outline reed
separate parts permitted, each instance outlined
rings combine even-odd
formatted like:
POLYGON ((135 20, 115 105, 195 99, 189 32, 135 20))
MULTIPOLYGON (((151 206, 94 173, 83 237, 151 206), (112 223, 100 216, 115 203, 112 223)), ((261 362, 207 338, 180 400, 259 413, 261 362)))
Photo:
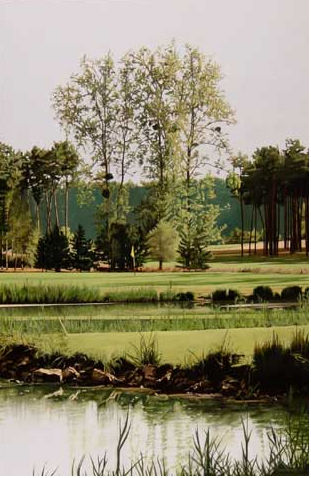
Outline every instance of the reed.
MULTIPOLYGON (((130 439, 131 425, 128 412, 124 423, 119 422, 119 432, 116 447, 116 463, 113 469, 109 467, 110 456, 105 451, 102 457, 95 459, 90 456, 88 462, 84 456, 78 461, 74 460, 71 469, 71 476, 91 475, 96 476, 209 476, 273 476, 278 475, 309 476, 309 446, 308 435, 301 423, 295 423, 293 419, 289 418, 285 428, 281 430, 271 428, 266 432, 269 442, 269 448, 268 455, 261 460, 257 457, 251 458, 252 432, 249 428, 247 418, 241 422, 243 438, 241 445, 242 455, 240 459, 234 459, 222 445, 220 439, 212 436, 211 431, 207 429, 202 440, 197 429, 193 437, 193 445, 186 458, 173 469, 169 469, 164 459, 156 457, 149 459, 141 453, 126 467, 123 463, 123 455, 125 443, 130 439)), ((33 475, 50 476, 56 474, 57 468, 51 470, 45 465, 38 474, 34 469, 33 475)))

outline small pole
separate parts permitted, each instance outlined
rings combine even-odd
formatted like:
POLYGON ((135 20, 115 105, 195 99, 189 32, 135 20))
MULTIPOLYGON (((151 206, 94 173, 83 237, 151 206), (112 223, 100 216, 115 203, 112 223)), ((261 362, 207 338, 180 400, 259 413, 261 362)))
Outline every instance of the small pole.
POLYGON ((133 260, 133 264, 134 276, 136 276, 136 272, 135 259, 135 255, 134 246, 132 246, 131 253, 132 254, 130 254, 133 260))

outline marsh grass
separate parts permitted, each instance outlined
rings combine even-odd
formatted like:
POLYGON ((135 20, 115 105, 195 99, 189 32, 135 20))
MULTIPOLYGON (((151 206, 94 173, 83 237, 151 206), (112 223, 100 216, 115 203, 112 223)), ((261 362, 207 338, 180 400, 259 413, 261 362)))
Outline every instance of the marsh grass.
POLYGON ((126 358, 131 361, 134 365, 139 367, 150 364, 152 365, 159 366, 161 361, 161 355, 158 348, 158 342, 156 338, 152 333, 148 336, 141 335, 140 342, 138 346, 132 344, 133 352, 126 354, 126 358))
MULTIPOLYGON (((93 288, 84 286, 68 285, 48 285, 44 284, 32 285, 27 283, 21 284, 0 284, 0 304, 64 304, 110 302, 139 303, 151 303, 158 302, 160 298, 156 289, 152 287, 128 288, 116 289, 102 293, 99 288, 93 288)), ((176 292, 172 292, 160 297, 162 301, 177 301, 182 300, 176 292)), ((187 301, 191 296, 193 300, 193 293, 189 293, 184 294, 187 301)))
POLYGON ((112 302, 127 302, 134 303, 138 302, 142 303, 147 302, 158 302, 159 298, 156 289, 152 288, 139 288, 135 289, 125 289, 115 290, 106 293, 104 297, 105 301, 112 302))
MULTIPOLYGON (((246 476, 301 475, 308 476, 309 460, 309 447, 308 434, 302 421, 295 423, 293 419, 289 417, 285 429, 277 430, 271 427, 266 433, 269 441, 269 449, 268 454, 264 459, 260 459, 256 456, 252 458, 252 432, 249 428, 247 418, 241 421, 243 438, 241 445, 241 459, 233 459, 221 444, 221 439, 212 436, 210 430, 206 430, 202 439, 197 428, 193 437, 193 445, 186 459, 177 465, 175 470, 169 470, 164 459, 155 457, 148 459, 142 453, 138 453, 138 458, 133 460, 128 466, 123 465, 123 451, 126 441, 130 438, 131 426, 128 411, 124 423, 119 422, 119 432, 115 455, 115 464, 114 468, 109 468, 110 456, 105 451, 103 457, 91 458, 87 463, 84 456, 77 462, 73 461, 71 472, 72 476, 90 475, 95 476, 179 476, 246 476)), ((49 473, 46 463, 39 475, 53 475, 57 469, 49 473)))
POLYGON ((30 285, 26 283, 24 284, 0 284, 0 304, 33 304, 48 303, 48 304, 98 302, 102 301, 103 299, 98 289, 75 286, 47 285, 40 284, 38 285, 30 285))
POLYGON ((253 311, 242 310, 238 311, 224 311, 217 309, 206 309, 206 313, 201 309, 196 309, 192 311, 163 309, 146 310, 146 312, 131 310, 128 318, 124 315, 119 315, 127 312, 119 309, 115 312, 111 309, 102 312, 103 316, 98 316, 99 312, 95 310, 93 315, 79 317, 80 311, 75 317, 66 315, 65 309, 61 314, 51 317, 48 309, 41 311, 18 310, 14 311, 10 310, 6 318, 4 314, 4 310, 0 310, 0 333, 40 334, 59 333, 64 332, 63 326, 68 333, 113 332, 142 332, 220 329, 266 327, 296 325, 304 325, 308 324, 306 305, 296 309, 273 310, 265 309, 253 311), (35 318, 29 317, 30 313, 34 314, 35 318), (15 314, 19 314, 15 319, 15 314))
POLYGON ((256 344, 253 357, 254 380, 260 384, 260 389, 268 391, 289 390, 290 387, 301 388, 305 387, 308 383, 309 355, 308 356, 309 344, 309 335, 297 330, 289 346, 285 346, 274 333, 272 339, 260 345, 256 344))

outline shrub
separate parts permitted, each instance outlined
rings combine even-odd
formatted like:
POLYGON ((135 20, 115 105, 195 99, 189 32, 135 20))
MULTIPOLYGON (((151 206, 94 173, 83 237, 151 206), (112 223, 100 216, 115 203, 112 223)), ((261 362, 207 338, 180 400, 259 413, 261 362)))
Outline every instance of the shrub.
POLYGON ((284 300, 289 300, 298 301, 302 296, 302 288, 298 286, 291 286, 283 289, 281 293, 281 298, 284 300))
POLYGON ((304 331, 298 330, 297 330, 290 344, 290 350, 292 354, 298 354, 302 356, 303 358, 308 359, 309 357, 309 336, 307 333, 305 336, 304 331))
POLYGON ((271 340, 261 345, 256 345, 253 358, 253 379, 259 386, 262 391, 266 391, 274 393, 287 392, 291 386, 297 389, 301 389, 308 386, 308 360, 298 353, 294 353, 295 350, 306 353, 306 342, 301 340, 301 335, 294 338, 290 347, 286 347, 281 343, 275 334, 271 340))
POLYGON ((255 300, 260 302, 263 301, 269 301, 273 299, 273 293, 272 289, 268 286, 257 286, 253 291, 253 295, 255 300))
POLYGON ((238 291, 230 289, 218 289, 212 293, 212 300, 213 302, 224 301, 234 301, 241 298, 243 296, 238 291))
POLYGON ((150 364, 157 366, 160 364, 161 359, 161 355, 158 350, 158 344, 156 339, 152 333, 147 339, 144 335, 141 335, 140 342, 139 346, 133 345, 134 350, 134 354, 127 354, 128 359, 135 365, 139 367, 150 364))
POLYGON ((175 296, 175 300, 182 302, 193 301, 194 299, 194 293, 190 291, 186 291, 188 292, 181 292, 176 294, 175 296))
POLYGON ((210 381, 218 383, 222 381, 226 375, 230 373, 232 366, 238 364, 241 356, 230 352, 221 348, 220 350, 207 354, 197 361, 193 368, 196 371, 206 376, 210 381))

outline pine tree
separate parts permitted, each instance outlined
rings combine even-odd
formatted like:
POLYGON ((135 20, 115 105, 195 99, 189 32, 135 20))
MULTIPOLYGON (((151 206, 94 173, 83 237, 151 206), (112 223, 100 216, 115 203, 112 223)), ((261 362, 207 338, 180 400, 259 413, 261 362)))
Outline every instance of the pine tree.
POLYGON ((38 242, 36 255, 35 266, 35 267, 39 268, 43 269, 41 270, 47 269, 47 260, 46 254, 47 256, 46 240, 46 236, 42 237, 40 237, 38 242))
POLYGON ((83 227, 79 224, 77 230, 74 235, 72 243, 73 248, 72 255, 72 266, 76 269, 81 270, 79 271, 86 270, 90 270, 93 264, 92 253, 90 246, 90 242, 86 239, 85 235, 85 231, 83 227))

